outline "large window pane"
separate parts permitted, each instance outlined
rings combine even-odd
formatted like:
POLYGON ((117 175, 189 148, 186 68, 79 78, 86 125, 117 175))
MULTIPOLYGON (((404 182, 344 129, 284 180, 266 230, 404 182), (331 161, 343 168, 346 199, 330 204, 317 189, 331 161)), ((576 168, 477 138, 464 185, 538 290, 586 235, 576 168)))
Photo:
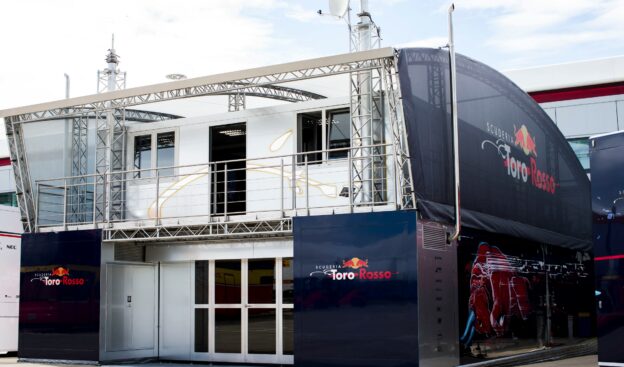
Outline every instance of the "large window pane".
POLYGON ((208 282, 209 278, 209 261, 196 261, 195 264, 195 304, 208 304, 209 302, 208 282))
POLYGON ((9 192, 5 193, 0 193, 0 205, 10 206, 17 207, 17 203, 16 194, 15 192, 9 192))
MULTIPOLYGON (((174 132, 169 132, 165 133, 161 133, 157 134, 157 168, 167 167, 171 167, 175 165, 174 157, 175 149, 174 144, 175 140, 175 136, 174 132)), ((160 176, 169 176, 173 175, 173 167, 168 169, 164 169, 159 171, 160 176)))
POLYGON ((208 341, 209 319, 209 310, 205 308, 195 309, 195 341, 194 352, 208 352, 208 341))
MULTIPOLYGON (((134 140, 134 168, 138 170, 141 169, 147 169, 151 168, 151 135, 145 135, 143 136, 136 136, 134 140)), ((138 172, 134 177, 150 177, 150 171, 144 171, 142 172, 138 172)))
POLYGON ((284 309, 283 312, 283 354, 288 355, 292 355, 294 349, 293 344, 294 346, 294 314, 292 309, 284 309))
POLYGON ((285 304, 290 304, 294 303, 294 273, 293 262, 292 258, 284 258, 282 262, 283 296, 282 303, 285 304))
POLYGON ((241 309, 223 309, 217 308, 215 311, 215 353, 241 353, 241 309))
MULTIPOLYGON (((300 114, 298 117, 299 124, 298 133, 299 133, 298 140, 298 152, 302 153, 322 150, 322 116, 321 112, 310 113, 300 114)), ((317 153, 312 153, 298 156, 298 162, 302 164, 307 156, 308 164, 320 163, 323 155, 319 152, 317 153)))
POLYGON ((215 262, 215 303, 220 304, 241 304, 241 264, 240 260, 219 260, 215 262))
MULTIPOLYGON (((328 115, 328 143, 327 145, 330 150, 334 149, 349 148, 350 146, 350 116, 349 111, 341 111, 339 112, 330 112, 328 115)), ((341 151, 329 152, 329 159, 347 158, 348 154, 348 150, 339 150, 341 151)))
POLYGON ((275 309, 248 309, 248 353, 269 354, 276 354, 276 314, 275 309))
POLYGON ((263 260, 249 260, 248 267, 248 291, 249 303, 269 303, 267 304, 275 303, 275 261, 272 259, 263 260))
POLYGON ((580 162, 582 166, 587 173, 590 169, 589 152, 590 147, 589 138, 581 138, 579 139, 572 139, 568 140, 569 143, 580 162))

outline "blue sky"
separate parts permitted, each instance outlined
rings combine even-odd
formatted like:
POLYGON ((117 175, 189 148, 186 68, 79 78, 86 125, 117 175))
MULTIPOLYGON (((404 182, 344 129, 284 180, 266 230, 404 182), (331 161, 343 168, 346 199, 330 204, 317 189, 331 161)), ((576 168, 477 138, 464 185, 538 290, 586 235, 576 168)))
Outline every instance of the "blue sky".
MULTIPOLYGON (((64 72, 72 76, 71 96, 94 94, 96 87, 96 71, 105 67, 104 57, 110 45, 110 33, 116 33, 116 48, 121 57, 121 69, 128 72, 128 87, 166 81, 165 74, 182 73, 190 77, 346 52, 348 48, 346 27, 343 21, 315 14, 318 9, 328 10, 327 0, 229 0, 225 1, 207 0, 111 0, 104 2, 77 0, 23 0, 0 2, 2 16, 0 45, 4 51, 0 63, 0 109, 64 98, 64 72)), ((624 0, 457 0, 455 16, 456 46, 458 51, 501 70, 624 55, 624 0)), ((369 0, 374 21, 382 28, 383 45, 407 45, 440 46, 446 44, 448 2, 436 0, 369 0)), ((359 1, 352 1, 354 10, 359 9, 359 1)))

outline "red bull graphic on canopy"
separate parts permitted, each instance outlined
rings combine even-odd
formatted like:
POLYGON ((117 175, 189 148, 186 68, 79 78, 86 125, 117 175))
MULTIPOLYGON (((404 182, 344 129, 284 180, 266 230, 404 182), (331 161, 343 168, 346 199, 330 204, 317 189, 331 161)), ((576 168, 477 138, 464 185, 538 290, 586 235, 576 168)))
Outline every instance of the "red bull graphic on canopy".
MULTIPOLYGON (((494 151, 502 158, 503 166, 508 175, 512 178, 524 183, 530 184, 537 189, 547 192, 554 195, 558 184, 553 176, 539 168, 537 160, 537 150, 534 137, 531 136, 526 126, 522 124, 521 128, 515 130, 514 134, 515 138, 514 145, 528 157, 521 157, 511 150, 511 146, 503 139, 498 139, 494 141, 486 139, 481 142, 481 149, 485 151, 487 147, 493 147, 494 151), (530 159, 527 162, 526 158, 530 159)), ((499 131, 502 129, 498 128, 494 131, 499 131)), ((493 124, 488 123, 488 127, 493 124)))

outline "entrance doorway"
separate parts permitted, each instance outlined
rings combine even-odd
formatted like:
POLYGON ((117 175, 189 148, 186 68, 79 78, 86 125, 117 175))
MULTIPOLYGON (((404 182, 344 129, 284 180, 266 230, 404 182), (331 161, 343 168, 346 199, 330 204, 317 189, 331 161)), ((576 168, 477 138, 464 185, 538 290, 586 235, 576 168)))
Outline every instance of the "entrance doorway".
POLYGON ((240 161, 246 159, 246 124, 242 123, 210 127, 210 162, 219 162, 230 161, 223 163, 216 163, 212 165, 213 172, 212 177, 212 197, 211 214, 244 214, 246 210, 246 165, 244 161, 240 161))
POLYGON ((292 364, 294 360, 293 353, 293 302, 293 263, 291 258, 267 258, 263 259, 208 260, 186 263, 161 263, 161 312, 172 315, 171 329, 166 322, 161 322, 162 331, 161 356, 166 355, 171 359, 189 359, 195 361, 250 363, 292 364), (184 278, 191 280, 191 287, 178 287, 174 290, 162 289, 163 284, 180 284, 184 278), (162 349, 165 346, 178 344, 177 351, 162 349), (185 299, 189 302, 184 306, 179 305, 180 301, 185 299), (188 292, 188 296, 179 294, 175 292, 188 292), (190 333, 184 333, 183 329, 190 329, 190 333), (177 280, 172 283, 169 278, 177 280))

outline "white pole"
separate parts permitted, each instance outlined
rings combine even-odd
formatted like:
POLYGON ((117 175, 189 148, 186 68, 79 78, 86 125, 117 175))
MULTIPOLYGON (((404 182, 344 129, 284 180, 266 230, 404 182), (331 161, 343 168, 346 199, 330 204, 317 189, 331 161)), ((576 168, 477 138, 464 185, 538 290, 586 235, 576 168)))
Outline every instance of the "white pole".
POLYGON ((454 171, 454 184, 455 206, 455 232, 449 237, 450 241, 455 241, 459 236, 461 228, 460 197, 460 183, 459 160, 459 148, 458 125, 457 97, 456 88, 456 81, 457 77, 456 72, 455 54, 453 33, 452 14, 455 8, 453 3, 448 10, 449 34, 449 52, 450 72, 451 104, 452 121, 453 143, 454 171))

